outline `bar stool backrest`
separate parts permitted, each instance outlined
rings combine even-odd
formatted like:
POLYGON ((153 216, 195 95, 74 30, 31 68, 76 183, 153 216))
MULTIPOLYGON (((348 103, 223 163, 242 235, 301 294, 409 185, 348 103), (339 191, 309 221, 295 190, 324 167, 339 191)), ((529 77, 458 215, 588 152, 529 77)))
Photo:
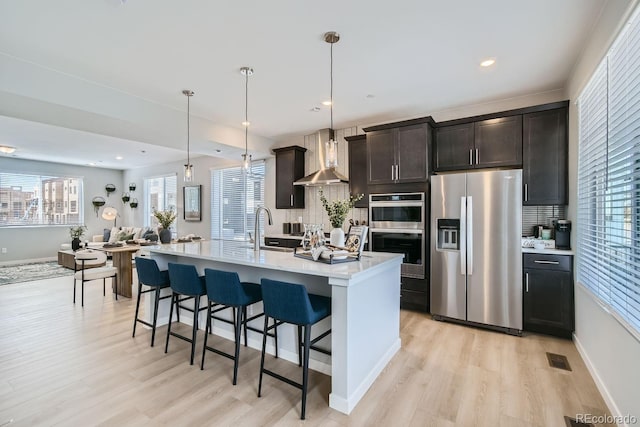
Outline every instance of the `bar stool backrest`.
POLYGON ((196 267, 192 265, 173 263, 168 263, 168 267, 171 289, 180 294, 193 296, 198 295, 202 295, 205 293, 204 284, 198 274, 196 267))
POLYGON ((156 287, 165 285, 169 283, 168 271, 160 271, 160 270, 155 260, 149 258, 139 257, 135 257, 135 264, 139 282, 147 286, 154 286, 156 287))
POLYGON ((249 297, 244 290, 241 284, 238 274, 235 272, 230 272, 212 269, 204 269, 207 296, 210 300, 220 304, 232 306, 246 305, 251 302, 249 297))
POLYGON ((269 316, 290 323, 300 325, 307 325, 312 323, 312 309, 306 287, 302 285, 262 278, 261 283, 264 311, 269 316))

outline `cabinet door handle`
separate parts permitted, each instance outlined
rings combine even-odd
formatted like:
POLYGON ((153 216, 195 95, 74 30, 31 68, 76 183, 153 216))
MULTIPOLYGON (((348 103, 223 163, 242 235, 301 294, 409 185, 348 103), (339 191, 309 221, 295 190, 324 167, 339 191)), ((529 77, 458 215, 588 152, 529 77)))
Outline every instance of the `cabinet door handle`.
POLYGON ((525 273, 525 292, 528 293, 529 291, 529 273, 525 273))
POLYGON ((398 180, 399 180, 399 166, 397 163, 395 166, 395 179, 398 180))
POLYGON ((524 200, 527 201, 528 201, 528 184, 524 184, 525 196, 524 200))
POLYGON ((475 160, 476 166, 479 162, 479 149, 476 148, 475 151, 475 160))
POLYGON ((395 165, 393 165, 391 166, 392 180, 395 180, 395 165))
POLYGON ((555 261, 539 260, 534 260, 534 263, 541 264, 548 264, 559 265, 559 261, 555 261))
POLYGON ((290 206, 293 206, 294 204, 294 196, 292 193, 290 196, 290 206))
POLYGON ((268 244, 271 245, 275 246, 280 244, 280 242, 278 241, 269 241, 268 244))
POLYGON ((469 165, 473 165, 473 151, 471 148, 469 151, 469 165))

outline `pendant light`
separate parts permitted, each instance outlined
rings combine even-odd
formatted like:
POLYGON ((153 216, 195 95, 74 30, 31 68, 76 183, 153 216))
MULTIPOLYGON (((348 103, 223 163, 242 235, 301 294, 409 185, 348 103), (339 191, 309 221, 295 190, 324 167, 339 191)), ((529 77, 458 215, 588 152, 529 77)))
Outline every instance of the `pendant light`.
POLYGON ((335 168, 338 166, 337 149, 337 142, 334 138, 333 133, 333 45, 339 41, 340 37, 338 33, 332 31, 324 34, 324 41, 330 44, 330 121, 331 137, 325 144, 325 166, 328 168, 335 168))
POLYGON ((190 90, 183 90, 182 92, 187 98, 187 164, 184 165, 184 182, 192 182, 194 173, 193 165, 190 162, 190 99, 194 94, 194 92, 190 90))
POLYGON ((242 156, 243 160, 242 169, 244 173, 250 173, 251 166, 252 156, 248 154, 248 130, 250 123, 248 120, 248 83, 249 77, 253 74, 254 70, 250 67, 243 67, 240 69, 240 73, 245 76, 245 120, 241 123, 245 128, 245 152, 242 156))

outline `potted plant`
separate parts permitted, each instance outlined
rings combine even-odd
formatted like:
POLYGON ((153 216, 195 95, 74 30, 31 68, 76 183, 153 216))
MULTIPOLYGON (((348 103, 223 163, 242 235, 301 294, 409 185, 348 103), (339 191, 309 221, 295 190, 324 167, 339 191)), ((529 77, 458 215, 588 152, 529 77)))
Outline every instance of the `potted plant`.
POLYGON ((345 235, 342 226, 350 209, 353 208, 355 203, 361 199, 365 195, 361 194, 356 196, 350 195, 349 200, 336 200, 329 202, 325 197, 321 188, 319 191, 321 202, 329 217, 330 222, 333 227, 330 234, 330 243, 335 246, 344 246, 345 242, 345 235))
POLYGON ((170 243, 171 239, 171 233, 170 228, 171 224, 175 221, 176 217, 176 212, 171 208, 168 210, 164 210, 160 211, 153 208, 153 214, 156 219, 162 228, 159 232, 159 236, 161 243, 170 243))
POLYGON ((80 237, 82 237, 86 231, 86 227, 84 226, 76 226, 74 227, 70 227, 70 231, 69 232, 72 239, 71 243, 73 251, 77 251, 80 247, 81 242, 80 237))

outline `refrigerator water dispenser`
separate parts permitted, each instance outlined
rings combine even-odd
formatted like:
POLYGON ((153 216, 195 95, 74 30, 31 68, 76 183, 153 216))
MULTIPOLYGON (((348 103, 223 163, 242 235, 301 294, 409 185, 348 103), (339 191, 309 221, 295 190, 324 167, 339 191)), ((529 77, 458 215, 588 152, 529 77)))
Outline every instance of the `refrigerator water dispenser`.
POLYGON ((437 249, 446 250, 459 250, 460 246, 459 238, 460 234, 460 219, 437 219, 437 249))

